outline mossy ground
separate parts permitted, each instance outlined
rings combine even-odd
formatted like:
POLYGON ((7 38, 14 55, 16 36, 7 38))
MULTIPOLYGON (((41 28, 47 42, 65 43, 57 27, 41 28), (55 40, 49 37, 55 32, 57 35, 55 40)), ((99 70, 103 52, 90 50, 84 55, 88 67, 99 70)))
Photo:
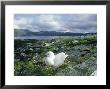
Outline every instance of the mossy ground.
MULTIPOLYGON (((78 66, 77 68, 74 66, 86 63, 87 60, 92 60, 92 59, 96 60, 97 52, 97 39, 96 35, 91 35, 93 36, 74 37, 69 37, 65 39, 64 37, 62 38, 47 40, 42 40, 28 39, 20 40, 16 39, 14 43, 14 59, 15 57, 14 66, 14 75, 17 76, 51 76, 60 75, 64 75, 65 73, 62 72, 66 72, 67 75, 72 75, 72 76, 77 75, 72 72, 71 73, 71 74, 67 74, 68 73, 70 73, 70 70, 71 69, 72 69, 71 71, 74 69, 78 69, 76 70, 79 71, 78 66), (49 51, 53 51, 56 54, 62 52, 64 52, 69 55, 68 56, 65 61, 63 65, 57 68, 51 66, 47 66, 44 61, 45 59, 45 53, 49 51)), ((86 67, 81 71, 83 74, 84 75, 89 75, 93 72, 93 67, 90 71, 90 68, 86 67)), ((96 65, 96 61, 95 60, 93 64, 93 66, 97 66, 96 65)), ((94 69, 95 71, 96 69, 96 67, 94 69)), ((82 73, 78 74, 81 75, 81 74, 82 73)), ((79 68, 81 69, 80 66, 79 68)))

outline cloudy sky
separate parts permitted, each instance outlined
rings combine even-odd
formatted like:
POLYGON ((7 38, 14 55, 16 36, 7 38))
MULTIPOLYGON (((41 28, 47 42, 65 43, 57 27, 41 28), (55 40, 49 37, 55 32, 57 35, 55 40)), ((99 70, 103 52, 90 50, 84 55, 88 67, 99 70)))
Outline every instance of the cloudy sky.
POLYGON ((66 32, 80 33, 91 32, 96 32, 97 30, 97 15, 95 14, 15 14, 14 17, 14 29, 17 29, 22 30, 26 29, 33 32, 46 31, 51 31, 66 32))

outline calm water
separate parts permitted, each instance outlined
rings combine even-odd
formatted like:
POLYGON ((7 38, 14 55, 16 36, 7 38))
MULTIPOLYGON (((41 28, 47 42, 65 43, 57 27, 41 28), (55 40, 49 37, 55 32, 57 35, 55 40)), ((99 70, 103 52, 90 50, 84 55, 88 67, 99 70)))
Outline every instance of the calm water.
POLYGON ((52 39, 65 38, 65 39, 68 38, 79 37, 77 36, 25 36, 21 37, 15 37, 15 39, 35 39, 40 40, 45 39, 43 40, 52 39))

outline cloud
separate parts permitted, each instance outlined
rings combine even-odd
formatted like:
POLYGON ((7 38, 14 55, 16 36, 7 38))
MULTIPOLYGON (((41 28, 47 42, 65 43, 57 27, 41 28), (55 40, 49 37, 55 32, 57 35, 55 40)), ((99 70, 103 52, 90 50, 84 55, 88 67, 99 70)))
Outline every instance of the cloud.
POLYGON ((80 33, 84 32, 83 33, 88 31, 89 32, 96 32, 97 28, 97 15, 95 14, 91 14, 93 15, 89 14, 84 15, 86 14, 80 14, 76 15, 77 14, 73 15, 69 15, 68 18, 65 19, 61 21, 63 21, 62 24, 64 21, 64 27, 68 29, 72 32, 80 32, 78 33, 82 32, 80 33))
POLYGON ((67 32, 75 32, 73 33, 78 32, 80 33, 85 32, 96 32, 97 26, 97 15, 95 14, 17 14, 15 15, 14 24, 14 28, 21 29, 25 29, 29 30, 33 32, 42 31, 52 31, 67 32))
POLYGON ((36 18, 39 18, 39 24, 43 26, 45 27, 43 28, 48 28, 48 31, 50 27, 50 30, 55 29, 56 30, 60 29, 62 24, 60 22, 61 18, 60 20, 60 16, 56 15, 41 15, 38 17, 36 18))
POLYGON ((20 27, 26 28, 24 27, 32 22, 32 20, 31 19, 27 19, 23 17, 22 18, 16 19, 14 21, 14 27, 17 28, 15 27, 22 28, 20 27))
POLYGON ((39 28, 35 25, 34 27, 32 23, 33 23, 33 19, 32 18, 20 17, 21 18, 14 19, 14 28, 17 29, 22 29, 29 30, 35 32, 39 31, 37 29, 39 28))

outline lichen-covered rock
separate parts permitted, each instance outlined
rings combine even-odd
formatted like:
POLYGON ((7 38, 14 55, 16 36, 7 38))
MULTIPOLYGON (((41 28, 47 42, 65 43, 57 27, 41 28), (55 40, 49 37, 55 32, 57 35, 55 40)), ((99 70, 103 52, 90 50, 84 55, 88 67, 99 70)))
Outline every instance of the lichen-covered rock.
POLYGON ((97 66, 96 63, 96 58, 92 57, 90 58, 86 61, 82 63, 75 66, 70 65, 70 66, 65 69, 58 72, 57 73, 56 75, 59 76, 59 75, 66 76, 88 76, 95 71, 97 66))

